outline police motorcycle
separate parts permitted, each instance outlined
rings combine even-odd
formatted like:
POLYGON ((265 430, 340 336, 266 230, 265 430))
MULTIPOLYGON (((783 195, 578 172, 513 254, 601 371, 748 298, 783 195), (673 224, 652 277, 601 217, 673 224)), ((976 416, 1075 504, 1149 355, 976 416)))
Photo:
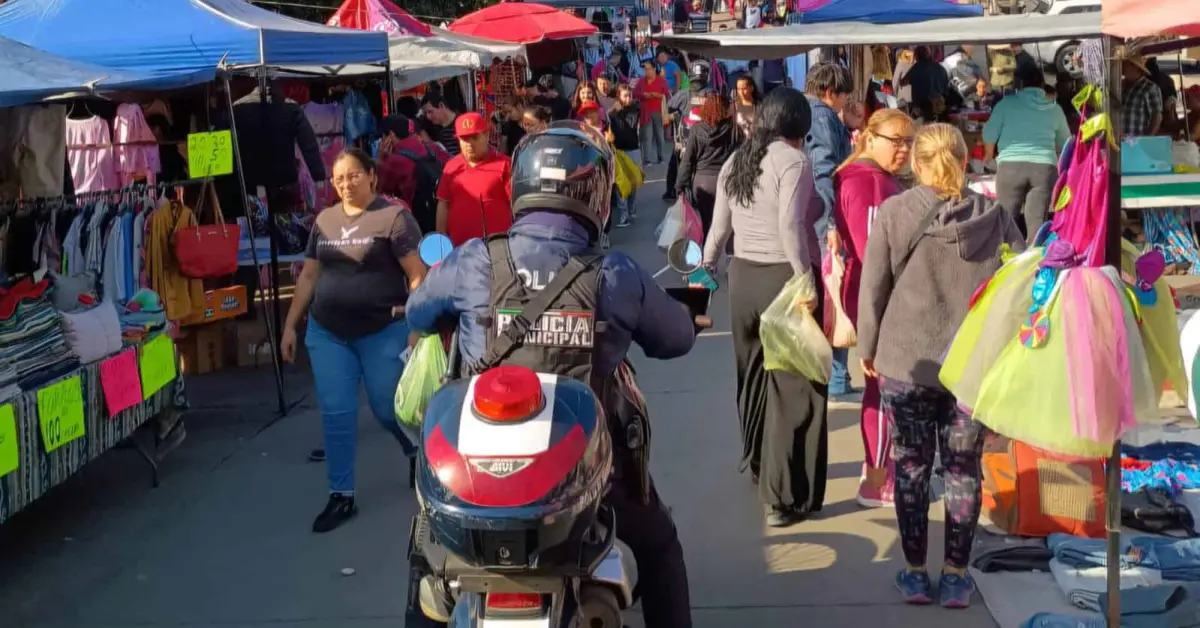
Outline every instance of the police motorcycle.
MULTIPOLYGON (((415 485, 420 509, 410 528, 410 572, 407 625, 448 626, 452 628, 623 628, 621 613, 634 604, 637 568, 631 551, 617 539, 615 514, 603 501, 614 468, 613 441, 600 400, 585 382, 506 364, 464 379, 455 335, 452 339, 446 383, 432 396, 424 415, 415 485)), ((695 312, 697 331, 712 325, 706 314, 711 290, 692 286, 667 290, 695 312)), ((699 243, 681 243, 669 260, 676 271, 688 277, 701 270, 699 243)), ((431 234, 421 248, 422 254, 449 250, 440 234, 431 234)), ((423 259, 431 267, 441 259, 423 259)))

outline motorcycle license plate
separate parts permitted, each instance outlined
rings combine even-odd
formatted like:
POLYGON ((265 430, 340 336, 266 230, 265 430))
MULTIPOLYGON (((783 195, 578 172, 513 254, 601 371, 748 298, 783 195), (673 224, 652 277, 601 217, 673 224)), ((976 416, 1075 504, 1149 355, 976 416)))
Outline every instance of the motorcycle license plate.
POLYGON ((480 624, 481 628, 550 628, 550 617, 542 617, 540 618, 502 619, 482 619, 480 624))
POLYGON ((527 533, 523 531, 489 531, 483 538, 483 557, 487 564, 499 566, 518 566, 527 564, 528 555, 527 544, 527 533))

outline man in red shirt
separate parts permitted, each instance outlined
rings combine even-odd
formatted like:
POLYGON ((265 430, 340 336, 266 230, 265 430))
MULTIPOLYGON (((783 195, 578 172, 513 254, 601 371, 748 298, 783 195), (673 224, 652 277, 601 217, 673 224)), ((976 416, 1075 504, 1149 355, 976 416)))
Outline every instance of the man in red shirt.
POLYGON ((455 247, 473 238, 507 232, 512 224, 510 181, 511 163, 508 157, 490 148, 487 121, 478 112, 469 112, 459 116, 455 122, 455 134, 462 152, 446 164, 438 187, 437 230, 449 237, 455 247))

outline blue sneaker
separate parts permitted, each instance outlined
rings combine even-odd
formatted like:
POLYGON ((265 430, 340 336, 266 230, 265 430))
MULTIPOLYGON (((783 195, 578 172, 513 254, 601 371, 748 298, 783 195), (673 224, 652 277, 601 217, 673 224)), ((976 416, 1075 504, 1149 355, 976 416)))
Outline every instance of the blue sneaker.
POLYGON ((931 604, 933 600, 931 596, 932 583, 926 571, 916 571, 905 569, 899 572, 895 579, 895 585, 902 595, 907 604, 924 605, 931 604))
POLYGON ((972 595, 975 590, 975 584, 970 576, 944 573, 940 576, 939 587, 940 605, 945 608, 965 608, 969 607, 972 595))

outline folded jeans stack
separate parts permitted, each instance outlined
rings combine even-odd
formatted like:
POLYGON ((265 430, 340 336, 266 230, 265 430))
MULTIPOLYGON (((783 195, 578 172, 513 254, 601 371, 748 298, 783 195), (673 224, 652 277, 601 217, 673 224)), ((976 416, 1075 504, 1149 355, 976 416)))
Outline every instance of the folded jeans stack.
MULTIPOLYGON (((1107 569, 1103 567, 1093 567, 1083 568, 1069 567, 1057 560, 1050 560, 1049 567, 1056 583, 1066 596, 1072 605, 1085 610, 1099 612, 1101 608, 1100 598, 1107 588, 1107 569)), ((1122 567, 1120 574, 1120 585, 1122 590, 1140 587, 1150 587, 1163 584, 1161 574, 1157 570, 1139 566, 1122 567)))
MULTIPOLYGON (((1139 536, 1129 539, 1122 539, 1120 559, 1123 567, 1141 566, 1159 570, 1163 580, 1200 582, 1200 538, 1177 538, 1146 536, 1139 536)), ((1063 534, 1052 534, 1047 542, 1056 559, 1065 566, 1077 568, 1101 567, 1106 565, 1106 541, 1099 539, 1089 539, 1063 534)))
MULTIPOLYGON (((1122 589, 1120 603, 1121 615, 1120 628, 1200 628, 1200 605, 1197 601, 1198 586, 1191 584, 1166 584, 1149 587, 1122 589)), ((1106 622, 1103 615, 1086 617, 1049 613, 1038 613, 1022 624, 1022 628, 1105 628, 1106 622)), ((1108 596, 1103 593, 1100 597, 1100 613, 1107 612, 1108 596)))

